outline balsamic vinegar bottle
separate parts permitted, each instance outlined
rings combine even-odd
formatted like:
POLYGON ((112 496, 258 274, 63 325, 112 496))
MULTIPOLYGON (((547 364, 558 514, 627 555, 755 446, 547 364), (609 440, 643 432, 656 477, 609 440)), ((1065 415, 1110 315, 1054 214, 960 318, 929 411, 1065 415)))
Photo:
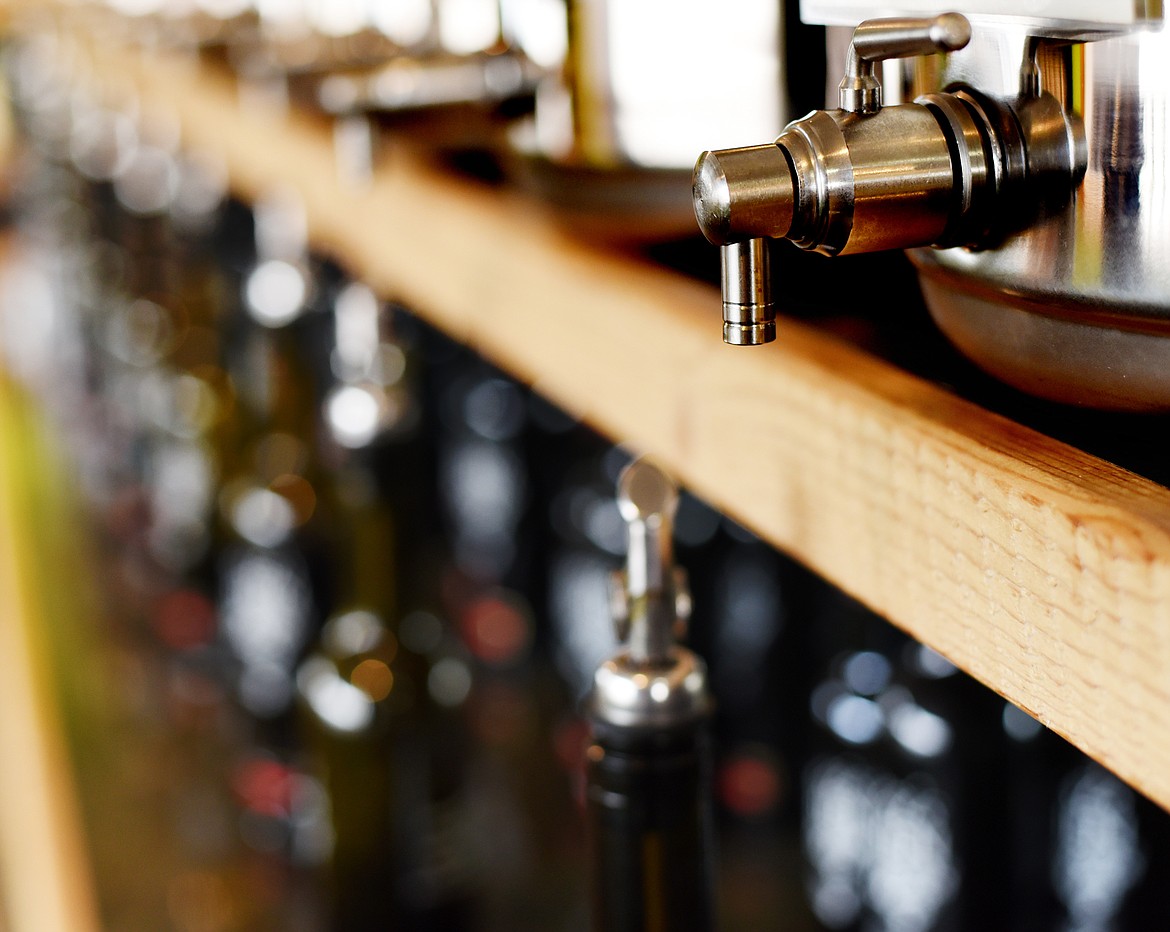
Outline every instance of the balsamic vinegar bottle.
POLYGON ((225 366, 235 392, 234 416, 224 432, 223 486, 218 497, 217 571, 222 634, 239 667, 238 690, 241 702, 281 748, 291 747, 295 666, 321 627, 334 595, 330 549, 336 530, 321 457, 316 400, 319 392, 303 338, 318 314, 319 282, 302 236, 297 234, 298 205, 278 198, 259 201, 254 209, 256 252, 241 280, 242 298, 224 322, 225 366))
POLYGON ((433 420, 404 311, 384 304, 363 284, 341 278, 332 294, 332 338, 315 347, 332 377, 317 400, 324 429, 324 487, 336 522, 329 557, 334 583, 331 617, 297 673, 304 739, 310 765, 326 787, 332 840, 325 864, 330 928, 343 932, 392 928, 455 930, 471 927, 470 902, 459 836, 466 748, 450 681, 468 675, 459 658, 450 654, 450 637, 440 609, 441 575, 446 562, 435 517, 433 420), (338 718, 342 700, 353 712, 351 719, 338 718))
POLYGON ((586 708, 593 732, 587 754, 587 815, 592 864, 593 928, 601 932, 647 932, 660 929, 687 932, 714 928, 714 839, 710 801, 710 718, 712 707, 702 659, 676 642, 689 609, 684 579, 673 563, 670 532, 678 494, 669 479, 647 460, 635 460, 619 479, 619 504, 629 528, 628 561, 614 600, 622 650, 598 668, 586 708))
POLYGON ((531 413, 527 389, 468 349, 456 346, 432 331, 423 331, 435 421, 436 490, 444 542, 441 606, 461 653, 441 659, 444 667, 457 662, 471 676, 455 727, 442 729, 444 750, 470 778, 458 792, 459 810, 448 809, 463 825, 492 825, 491 837, 464 838, 458 856, 475 894, 476 922, 487 928, 536 929, 555 927, 564 915, 581 912, 577 873, 565 866, 566 851, 573 851, 561 808, 566 778, 557 754, 549 712, 563 707, 559 686, 543 659, 542 624, 532 606, 538 601, 545 556, 535 534, 542 502, 534 483, 531 413))
POLYGON ((806 658, 799 645, 801 618, 790 603, 803 578, 801 568, 692 493, 682 492, 674 533, 676 560, 687 567, 694 606, 688 643, 705 658, 716 704, 713 724, 717 740, 714 764, 714 803, 719 835, 720 929, 758 932, 794 932, 815 927, 804 895, 801 871, 799 772, 801 743, 805 730, 807 701, 802 682, 806 658))
POLYGON ((331 929, 359 931, 389 928, 402 919, 396 888, 402 868, 395 844, 395 814, 400 795, 395 755, 396 733, 411 704, 417 701, 415 687, 401 671, 400 645, 380 615, 369 609, 353 609, 332 615, 297 672, 297 689, 304 721, 299 757, 322 784, 328 839, 319 856, 324 909, 331 929))

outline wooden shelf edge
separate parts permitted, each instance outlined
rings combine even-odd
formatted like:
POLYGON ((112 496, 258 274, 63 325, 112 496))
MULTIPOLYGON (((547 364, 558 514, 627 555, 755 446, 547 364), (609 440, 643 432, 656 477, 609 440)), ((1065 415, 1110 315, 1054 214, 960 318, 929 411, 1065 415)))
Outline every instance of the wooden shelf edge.
POLYGON ((615 439, 658 459, 690 488, 1022 707, 1163 806, 1170 809, 1170 491, 981 409, 811 328, 787 322, 780 343, 756 351, 720 344, 717 295, 712 289, 632 259, 573 240, 530 200, 434 172, 402 152, 393 151, 366 186, 340 180, 328 130, 314 120, 249 109, 226 77, 177 61, 106 46, 90 49, 83 78, 115 96, 133 94, 145 113, 179 120, 186 144, 222 159, 240 196, 256 199, 278 184, 294 187, 305 200, 314 244, 382 292, 473 347, 615 439))
POLYGON ((45 627, 52 621, 41 612, 26 547, 38 530, 29 518, 31 490, 21 467, 28 469, 30 435, 27 403, 0 370, 0 746, 4 760, 0 767, 0 927, 12 932, 96 932, 100 928, 98 903, 91 872, 79 800, 62 721, 42 640, 45 627))

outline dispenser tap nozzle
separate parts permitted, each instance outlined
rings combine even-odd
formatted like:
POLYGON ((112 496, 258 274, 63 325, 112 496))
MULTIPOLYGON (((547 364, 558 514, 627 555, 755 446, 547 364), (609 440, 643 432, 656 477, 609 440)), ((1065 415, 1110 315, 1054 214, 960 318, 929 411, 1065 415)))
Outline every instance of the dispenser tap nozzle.
POLYGON ((736 345, 757 345, 775 341, 775 307, 772 297, 772 286, 768 245, 763 238, 754 238, 747 241, 727 244, 721 247, 721 285, 724 323, 723 338, 725 343, 736 345))
POLYGON ((724 342, 735 345, 758 345, 775 340, 775 310, 772 294, 769 252, 765 239, 786 236, 792 224, 795 195, 794 178, 782 150, 773 144, 706 152, 699 157, 693 176, 693 203, 700 228, 709 241, 721 247, 721 285, 724 321, 724 342))

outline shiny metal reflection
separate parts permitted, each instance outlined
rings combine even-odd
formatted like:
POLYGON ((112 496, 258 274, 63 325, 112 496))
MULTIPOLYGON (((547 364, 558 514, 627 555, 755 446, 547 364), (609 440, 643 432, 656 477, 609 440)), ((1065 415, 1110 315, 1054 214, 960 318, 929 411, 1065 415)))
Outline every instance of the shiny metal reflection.
MULTIPOLYGON (((1041 59, 1044 84, 1084 117, 1088 169, 1071 202, 991 251, 914 250, 910 255, 920 274, 924 293, 935 321, 958 347, 992 374, 1030 393, 1065 402, 1115 409, 1164 410, 1170 407, 1170 266, 1164 260, 1170 249, 1167 144, 1170 133, 1170 88, 1164 78, 1164 63, 1170 51, 1170 36, 1163 30, 1142 30, 1048 51, 1041 59)), ((938 81, 960 79, 992 84, 1026 37, 1001 25, 995 35, 974 42, 971 51, 952 56, 938 81)))

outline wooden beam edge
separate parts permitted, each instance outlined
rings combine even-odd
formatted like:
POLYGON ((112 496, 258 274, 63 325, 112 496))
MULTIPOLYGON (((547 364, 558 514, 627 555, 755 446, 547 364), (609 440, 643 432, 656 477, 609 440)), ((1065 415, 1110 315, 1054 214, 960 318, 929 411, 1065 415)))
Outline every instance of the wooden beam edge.
POLYGON ((100 928, 99 905, 89 860, 80 801, 66 741, 61 709, 51 682, 42 634, 50 619, 42 617, 24 547, 36 531, 22 515, 30 490, 19 471, 30 439, 24 402, 6 375, 0 371, 0 747, 4 748, 0 768, 0 918, 0 924, 13 932, 96 932, 100 928))

